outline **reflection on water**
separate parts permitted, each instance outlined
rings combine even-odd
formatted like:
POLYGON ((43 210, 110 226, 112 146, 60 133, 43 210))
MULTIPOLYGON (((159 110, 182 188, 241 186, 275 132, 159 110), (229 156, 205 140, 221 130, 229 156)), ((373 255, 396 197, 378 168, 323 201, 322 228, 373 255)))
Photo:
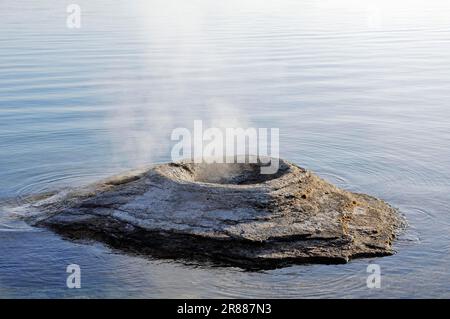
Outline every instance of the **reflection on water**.
POLYGON ((0 297, 392 297, 449 297, 450 233, 449 199, 450 157, 450 70, 447 66, 450 62, 450 4, 445 0, 381 1, 248 1, 137 1, 132 4, 126 1, 78 1, 82 9, 82 29, 70 30, 65 27, 65 6, 58 0, 5 2, 0 3, 0 197, 8 201, 21 200, 28 195, 86 183, 143 163, 169 160, 170 134, 174 127, 192 127, 193 119, 233 126, 280 127, 282 157, 311 169, 341 187, 378 196, 398 207, 407 217, 410 227, 395 245, 399 253, 390 257, 357 260, 345 265, 305 265, 261 272, 245 272, 239 269, 188 265, 121 254, 96 243, 77 243, 66 241, 47 231, 28 227, 13 217, 4 203, 0 212, 0 297), (369 261, 381 264, 383 288, 375 290, 366 288, 366 268, 369 261), (74 291, 65 287, 66 265, 78 263, 82 270, 82 289, 74 291))

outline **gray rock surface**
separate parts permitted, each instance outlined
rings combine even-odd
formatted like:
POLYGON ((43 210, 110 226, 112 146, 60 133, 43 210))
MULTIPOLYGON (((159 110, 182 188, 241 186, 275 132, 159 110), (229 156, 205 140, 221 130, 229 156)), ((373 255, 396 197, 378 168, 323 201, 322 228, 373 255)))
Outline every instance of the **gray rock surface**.
POLYGON ((392 242, 404 222, 396 210, 384 202, 368 195, 352 193, 339 189, 310 172, 289 162, 281 160, 279 172, 274 175, 260 175, 258 164, 197 164, 186 162, 164 164, 130 172, 88 186, 46 196, 29 204, 26 220, 33 225, 46 227, 71 238, 94 239, 100 240, 120 249, 165 258, 178 258, 239 266, 247 268, 272 268, 294 263, 344 263, 355 257, 363 257, 389 255, 393 253, 392 242))

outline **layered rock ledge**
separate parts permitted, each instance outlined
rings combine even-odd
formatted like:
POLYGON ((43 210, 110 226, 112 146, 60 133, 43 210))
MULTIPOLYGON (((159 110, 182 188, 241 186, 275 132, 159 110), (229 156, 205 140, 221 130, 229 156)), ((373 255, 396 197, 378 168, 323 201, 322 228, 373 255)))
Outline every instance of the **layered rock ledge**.
POLYGON ((250 268, 270 268, 296 263, 345 263, 352 258, 389 255, 393 254, 392 241, 404 223, 397 211, 386 203, 369 195, 352 193, 338 188, 320 178, 311 172, 284 160, 280 160, 280 168, 275 175, 260 175, 260 164, 198 164, 187 162, 169 163, 130 172, 87 186, 47 196, 28 204, 28 210, 35 213, 27 216, 27 221, 33 225, 46 227, 71 238, 94 239, 103 241, 114 247, 157 257, 211 262, 250 268))

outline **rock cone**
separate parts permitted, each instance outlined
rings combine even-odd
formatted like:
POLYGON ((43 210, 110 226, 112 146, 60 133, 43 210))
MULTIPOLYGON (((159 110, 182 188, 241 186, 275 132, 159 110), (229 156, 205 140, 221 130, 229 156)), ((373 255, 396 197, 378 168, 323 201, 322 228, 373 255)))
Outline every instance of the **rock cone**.
POLYGON ((388 255, 393 253, 392 242, 403 222, 397 211, 384 202, 368 195, 352 193, 339 189, 310 172, 284 160, 280 160, 280 168, 275 175, 260 175, 260 164, 198 164, 187 162, 169 163, 127 173, 84 187, 58 193, 29 204, 29 209, 40 212, 27 217, 28 221, 34 225, 47 227, 69 237, 98 239, 118 248, 151 255, 157 257, 191 259, 238 266, 246 268, 272 268, 294 263, 345 263, 351 258, 388 255))

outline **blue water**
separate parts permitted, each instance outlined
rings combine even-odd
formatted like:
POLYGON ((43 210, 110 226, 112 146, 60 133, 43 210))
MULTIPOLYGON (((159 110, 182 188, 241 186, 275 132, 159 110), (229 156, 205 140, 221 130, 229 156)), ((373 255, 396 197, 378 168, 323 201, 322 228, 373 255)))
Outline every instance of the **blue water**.
POLYGON ((82 185, 138 165, 170 160, 170 132, 177 127, 192 127, 194 119, 201 119, 212 126, 216 124, 280 128, 280 156, 307 168, 343 188, 380 197, 400 209, 409 222, 409 227, 396 243, 397 254, 389 257, 356 260, 344 265, 304 265, 259 272, 246 272, 236 268, 208 267, 127 255, 96 243, 76 243, 64 240, 48 231, 29 227, 16 220, 4 204, 0 209, 0 297, 301 297, 450 297, 450 19, 450 3, 444 0, 380 1, 362 0, 306 1, 136 1, 76 0, 82 10, 81 29, 67 29, 66 24, 66 6, 75 1, 37 0, 0 2, 0 199, 17 201, 29 194, 82 185), (80 264, 82 272, 82 289, 66 288, 66 266, 72 263, 80 264), (380 289, 369 289, 366 285, 368 263, 381 265, 382 285, 380 289))

